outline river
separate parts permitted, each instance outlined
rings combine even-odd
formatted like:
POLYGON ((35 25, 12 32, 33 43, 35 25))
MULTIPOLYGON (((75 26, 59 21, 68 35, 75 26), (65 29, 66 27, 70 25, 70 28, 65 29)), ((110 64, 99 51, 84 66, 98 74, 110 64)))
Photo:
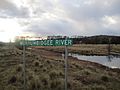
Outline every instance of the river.
POLYGON ((111 68, 120 68, 120 56, 88 56, 84 55, 74 54, 69 53, 69 56, 75 57, 80 60, 82 60, 94 62, 107 66, 111 68))

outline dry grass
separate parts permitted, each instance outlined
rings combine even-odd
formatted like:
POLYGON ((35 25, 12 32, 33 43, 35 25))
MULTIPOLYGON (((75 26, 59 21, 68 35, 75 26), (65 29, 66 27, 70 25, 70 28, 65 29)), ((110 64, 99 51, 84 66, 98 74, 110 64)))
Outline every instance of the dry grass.
MULTIPOLYGON (((34 49, 34 50, 26 52, 26 82, 27 90, 64 90, 64 61, 65 60, 61 59, 61 55, 50 51, 47 51, 39 49, 34 49)), ((120 70, 113 70, 104 66, 97 64, 89 62, 82 61, 78 61, 77 59, 69 57, 68 60, 68 90, 119 90, 120 86, 120 70)), ((23 90, 23 82, 22 63, 22 51, 17 49, 13 49, 15 50, 2 50, 0 53, 1 54, 0 58, 0 90, 23 90)), ((74 46, 73 49, 74 49, 81 46, 74 46)), ((83 46, 87 48, 89 47, 85 46, 83 46)))
MULTIPOLYGON (((78 44, 68 47, 69 53, 77 53, 85 55, 108 55, 108 45, 106 44, 78 44)), ((57 52, 64 53, 64 47, 63 46, 61 47, 38 47, 36 48, 43 49, 57 52)), ((120 45, 111 45, 111 52, 120 53, 120 45)))

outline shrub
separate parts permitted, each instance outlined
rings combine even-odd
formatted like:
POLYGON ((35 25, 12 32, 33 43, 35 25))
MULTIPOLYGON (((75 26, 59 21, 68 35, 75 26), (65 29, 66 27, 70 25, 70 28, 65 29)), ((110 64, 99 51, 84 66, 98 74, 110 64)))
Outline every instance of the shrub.
POLYGON ((8 82, 8 84, 12 84, 16 82, 17 78, 16 80, 16 76, 12 76, 8 82))
POLYGON ((64 73, 61 71, 60 70, 59 75, 64 77, 64 73))
POLYGON ((50 64, 50 62, 51 61, 47 60, 47 63, 50 64))
POLYGON ((28 80, 32 80, 33 78, 33 76, 31 74, 29 77, 28 75, 28 80))
POLYGON ((38 71, 36 67, 34 70, 36 73, 38 71))
POLYGON ((50 68, 53 68, 53 66, 54 65, 50 64, 50 68))
POLYGON ((101 79, 102 81, 106 82, 110 81, 109 80, 107 76, 102 76, 101 79))
POLYGON ((35 90, 35 83, 32 83, 31 87, 32 85, 32 90, 35 90))
POLYGON ((41 81, 44 86, 48 85, 48 81, 47 78, 43 78, 41 81))
POLYGON ((54 89, 61 85, 61 82, 57 80, 53 80, 51 83, 50 87, 52 88, 50 89, 54 89))
POLYGON ((43 68, 43 72, 46 72, 48 70, 45 68, 43 68))
POLYGON ((90 75, 92 73, 88 70, 85 70, 84 73, 86 75, 90 75))
POLYGON ((39 68, 43 68, 43 64, 38 65, 41 67, 39 68))
POLYGON ((58 76, 58 72, 54 70, 55 71, 51 71, 49 75, 51 79, 51 80, 57 78, 58 76))
POLYGON ((28 84, 28 90, 41 90, 41 85, 38 78, 34 76, 33 75, 33 79, 32 77, 28 84))
POLYGON ((35 61, 34 64, 37 68, 39 66, 39 62, 37 61, 35 61))
POLYGON ((21 72, 22 70, 22 65, 19 65, 16 70, 16 71, 21 72))

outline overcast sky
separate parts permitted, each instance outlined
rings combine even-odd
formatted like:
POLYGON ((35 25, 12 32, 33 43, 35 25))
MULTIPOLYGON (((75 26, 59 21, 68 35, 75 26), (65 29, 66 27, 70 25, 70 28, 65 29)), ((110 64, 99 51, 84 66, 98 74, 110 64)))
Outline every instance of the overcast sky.
POLYGON ((89 35, 116 35, 120 36, 120 0, 0 0, 0 41, 8 41, 16 36, 27 35, 31 36, 35 35, 38 36, 57 35, 80 35, 84 36, 89 35))

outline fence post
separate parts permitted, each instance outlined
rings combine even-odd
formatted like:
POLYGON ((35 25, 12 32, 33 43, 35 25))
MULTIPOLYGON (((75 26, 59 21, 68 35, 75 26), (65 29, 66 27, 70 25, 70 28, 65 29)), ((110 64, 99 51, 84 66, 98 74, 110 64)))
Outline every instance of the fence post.
POLYGON ((25 36, 23 39, 23 77, 24 83, 23 84, 24 90, 26 90, 26 66, 25 53, 25 36))
MULTIPOLYGON (((66 45, 65 46, 65 90, 67 90, 67 81, 68 77, 67 79, 68 69, 68 59, 67 61, 68 57, 68 49, 66 45)), ((67 40, 67 36, 65 39, 67 40)))

